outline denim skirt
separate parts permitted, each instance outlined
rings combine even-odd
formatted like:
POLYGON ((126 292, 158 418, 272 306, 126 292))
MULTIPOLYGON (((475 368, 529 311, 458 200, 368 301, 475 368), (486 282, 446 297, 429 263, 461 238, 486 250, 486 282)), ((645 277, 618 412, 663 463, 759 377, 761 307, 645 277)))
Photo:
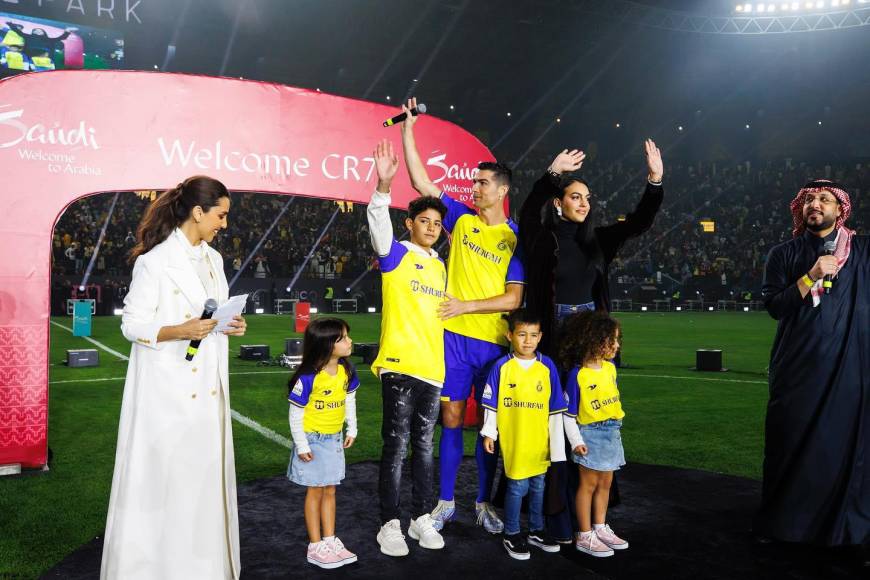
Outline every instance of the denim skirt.
POLYGON ((579 426, 580 432, 588 450, 587 455, 583 456, 572 453, 574 462, 589 469, 597 471, 615 471, 625 464, 624 452, 620 433, 622 421, 614 419, 607 420, 579 426))
POLYGON ((320 487, 337 485, 345 478, 345 461, 342 432, 327 434, 305 432, 313 457, 312 461, 304 462, 298 456, 294 447, 291 451, 291 456, 287 474, 288 479, 297 484, 308 487, 320 487))

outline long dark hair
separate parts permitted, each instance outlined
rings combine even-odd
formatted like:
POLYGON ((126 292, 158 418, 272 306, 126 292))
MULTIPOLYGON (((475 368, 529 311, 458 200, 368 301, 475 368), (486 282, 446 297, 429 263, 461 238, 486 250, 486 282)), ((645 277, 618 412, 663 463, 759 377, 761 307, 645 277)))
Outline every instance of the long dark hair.
POLYGON ((133 263, 139 255, 146 253, 169 236, 173 230, 188 219, 194 207, 200 206, 204 212, 217 205, 220 199, 229 196, 228 190, 220 181, 206 176, 199 175, 189 177, 174 188, 166 191, 149 205, 137 229, 137 243, 130 253, 129 262, 133 263))
POLYGON ((583 365, 586 360, 602 360, 613 338, 621 339, 621 327, 618 321, 613 318, 605 311, 596 310, 582 312, 571 316, 566 319, 561 334, 562 339, 559 346, 559 362, 565 369, 583 365))
MULTIPOLYGON (((601 268, 604 262, 603 255, 595 233, 597 213, 594 207, 590 202, 590 208, 585 220, 577 225, 577 231, 575 239, 589 263, 601 268)), ((558 194, 555 199, 563 199, 569 187, 574 184, 580 184, 589 189, 589 184, 581 177, 576 175, 567 176, 561 180, 558 194)), ((550 228, 555 229, 561 219, 551 203, 546 218, 550 228)))
MULTIPOLYGON (((348 323, 341 319, 328 317, 312 320, 305 331, 303 339, 303 354, 301 363, 288 382, 288 394, 302 375, 317 374, 326 366, 331 357, 335 343, 341 340, 343 334, 351 331, 348 323)), ((354 368, 346 358, 340 358, 339 361, 345 369, 349 381, 354 368)))

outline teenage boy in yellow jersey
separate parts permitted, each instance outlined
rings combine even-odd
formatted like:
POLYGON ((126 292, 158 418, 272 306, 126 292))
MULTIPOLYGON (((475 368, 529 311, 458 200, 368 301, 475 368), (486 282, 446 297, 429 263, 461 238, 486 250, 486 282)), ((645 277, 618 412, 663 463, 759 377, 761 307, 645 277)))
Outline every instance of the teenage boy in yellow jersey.
POLYGON ((446 268, 432 247, 440 237, 446 208, 438 198, 417 198, 409 204, 405 226, 410 234, 410 241, 398 242, 394 237, 389 212, 391 184, 400 163, 391 143, 381 141, 374 152, 378 183, 367 210, 372 244, 378 255, 382 277, 383 303, 379 354, 371 369, 382 381, 383 405, 382 432, 383 444, 379 476, 379 493, 381 525, 377 538, 382 553, 392 556, 404 556, 410 553, 401 530, 399 496, 403 461, 410 441, 412 451, 412 502, 409 535, 424 548, 439 549, 444 547, 443 537, 433 527, 430 512, 432 508, 434 467, 433 452, 433 436, 439 408, 439 399, 444 378, 443 345, 443 323, 438 316, 438 307, 446 297, 446 268))
MULTIPOLYGON (((440 444, 440 500, 432 513, 435 528, 439 530, 455 516, 454 489, 456 476, 462 457, 462 428, 466 403, 473 384, 478 402, 491 362, 507 353, 506 324, 501 315, 518 307, 521 303, 524 272, 518 253, 518 227, 504 213, 504 201, 510 188, 511 170, 502 164, 489 162, 479 164, 472 186, 472 197, 476 212, 464 204, 452 199, 430 180, 416 147, 413 131, 417 118, 409 114, 402 126, 403 149, 412 185, 422 196, 442 199, 448 210, 442 225, 453 236, 448 261, 447 300, 442 303, 439 313, 445 324, 444 347, 446 371, 441 400, 442 434, 440 444)), ((503 525, 489 502, 498 456, 483 451, 482 438, 478 437, 476 452, 479 487, 476 505, 477 522, 491 533, 502 533, 503 525)), ((416 99, 411 99, 402 109, 406 112, 416 106, 416 99)), ((478 425, 482 422, 482 412, 479 408, 478 425)))
POLYGON ((559 552, 559 545, 545 532, 543 512, 544 478, 551 461, 565 461, 562 413, 567 409, 567 402, 560 383, 559 373, 552 359, 536 351, 542 337, 540 318, 523 309, 518 309, 507 317, 508 330, 506 334, 514 352, 495 360, 482 393, 482 405, 486 411, 482 432, 486 452, 495 456, 495 442, 500 439, 507 484, 504 509, 505 519, 503 545, 512 558, 525 560, 530 558, 527 542, 547 552, 559 552), (520 535, 520 510, 523 498, 528 494, 529 532, 526 539, 520 535))

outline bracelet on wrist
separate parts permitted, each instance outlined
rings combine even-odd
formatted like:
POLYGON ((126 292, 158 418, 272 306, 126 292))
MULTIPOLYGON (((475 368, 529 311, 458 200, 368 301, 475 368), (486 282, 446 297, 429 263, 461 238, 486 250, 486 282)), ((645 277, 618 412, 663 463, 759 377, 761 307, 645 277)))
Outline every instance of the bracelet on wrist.
POLYGON ((811 288, 815 285, 815 281, 807 274, 801 278, 801 281, 806 287, 811 288))

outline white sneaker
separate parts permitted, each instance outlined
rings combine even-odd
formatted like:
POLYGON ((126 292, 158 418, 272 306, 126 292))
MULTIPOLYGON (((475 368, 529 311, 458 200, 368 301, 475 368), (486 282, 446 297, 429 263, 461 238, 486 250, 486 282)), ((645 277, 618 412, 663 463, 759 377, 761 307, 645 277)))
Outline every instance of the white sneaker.
POLYGON ((419 517, 415 520, 411 520, 408 533, 412 539, 417 540, 422 548, 435 550, 443 548, 445 544, 442 536, 433 526, 431 515, 427 513, 419 517))
POLYGON ((380 551, 386 555, 396 557, 405 556, 409 554, 409 549, 404 536, 401 531, 401 526, 398 519, 393 519, 384 524, 379 531, 377 535, 377 541, 380 547, 380 551))

